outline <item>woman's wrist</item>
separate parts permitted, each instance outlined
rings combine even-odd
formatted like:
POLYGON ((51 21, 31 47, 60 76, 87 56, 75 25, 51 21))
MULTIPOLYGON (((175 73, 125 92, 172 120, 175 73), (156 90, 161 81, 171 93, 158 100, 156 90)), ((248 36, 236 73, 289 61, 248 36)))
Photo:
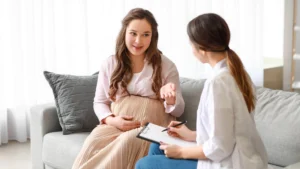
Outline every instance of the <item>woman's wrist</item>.
POLYGON ((196 141, 196 131, 191 131, 189 139, 189 141, 196 141))
POLYGON ((180 157, 183 159, 187 159, 187 157, 186 152, 184 147, 180 147, 180 151, 179 149, 180 153, 180 157))
POLYGON ((175 96, 174 100, 169 100, 169 103, 167 102, 168 105, 174 106, 176 103, 176 98, 175 96))
POLYGON ((174 106, 176 103, 176 99, 172 101, 168 100, 170 99, 165 99, 165 104, 168 106, 174 106))
POLYGON ((166 100, 166 105, 170 106, 174 106, 176 104, 172 103, 168 103, 166 100))
POLYGON ((112 124, 112 120, 114 117, 115 116, 112 115, 108 116, 102 120, 103 125, 104 124, 111 125, 112 124))

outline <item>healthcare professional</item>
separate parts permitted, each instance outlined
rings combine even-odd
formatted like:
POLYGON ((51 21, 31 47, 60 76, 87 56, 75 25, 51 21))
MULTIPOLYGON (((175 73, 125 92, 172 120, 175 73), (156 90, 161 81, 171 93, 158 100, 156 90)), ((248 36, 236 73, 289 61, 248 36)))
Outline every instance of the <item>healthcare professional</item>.
MULTIPOLYGON (((256 128, 253 113, 255 106, 255 95, 252 82, 245 69, 238 55, 229 47, 230 37, 230 31, 228 26, 224 19, 216 14, 208 13, 199 16, 190 21, 187 27, 188 34, 194 54, 200 62, 209 64, 213 69, 212 75, 206 80, 197 112, 197 127, 196 131, 192 131, 184 125, 176 127, 170 127, 169 134, 175 137, 188 141, 197 141, 197 146, 188 148, 175 145, 160 144, 151 144, 148 155, 137 162, 136 169, 221 169, 267 169, 267 154, 263 143, 256 128)), ((172 126, 180 122, 172 121, 169 126, 172 126)))

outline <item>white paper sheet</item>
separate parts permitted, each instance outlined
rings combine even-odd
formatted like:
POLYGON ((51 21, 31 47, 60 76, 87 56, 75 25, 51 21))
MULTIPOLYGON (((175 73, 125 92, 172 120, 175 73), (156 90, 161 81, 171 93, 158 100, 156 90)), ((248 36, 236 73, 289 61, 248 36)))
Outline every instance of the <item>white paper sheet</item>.
POLYGON ((139 138, 146 139, 146 140, 158 143, 161 142, 169 144, 173 144, 184 147, 188 147, 197 146, 196 142, 191 142, 182 140, 178 138, 173 137, 168 135, 167 131, 163 132, 161 131, 165 129, 165 127, 160 126, 150 123, 148 123, 148 125, 144 127, 142 131, 139 133, 137 137, 139 138))

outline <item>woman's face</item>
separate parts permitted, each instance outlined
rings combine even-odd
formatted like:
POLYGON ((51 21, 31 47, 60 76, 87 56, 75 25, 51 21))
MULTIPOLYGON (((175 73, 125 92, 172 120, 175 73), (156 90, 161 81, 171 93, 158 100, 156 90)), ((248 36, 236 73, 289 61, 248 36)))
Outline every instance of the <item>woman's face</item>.
POLYGON ((208 59, 206 55, 205 56, 205 51, 202 50, 196 47, 195 46, 191 41, 190 43, 192 47, 192 50, 195 57, 203 63, 208 63, 208 59))
POLYGON ((150 46, 151 40, 152 35, 151 26, 145 19, 139 20, 140 19, 135 19, 130 22, 126 29, 125 42, 126 46, 130 53, 131 57, 144 57, 145 53, 145 52, 148 48, 150 46))

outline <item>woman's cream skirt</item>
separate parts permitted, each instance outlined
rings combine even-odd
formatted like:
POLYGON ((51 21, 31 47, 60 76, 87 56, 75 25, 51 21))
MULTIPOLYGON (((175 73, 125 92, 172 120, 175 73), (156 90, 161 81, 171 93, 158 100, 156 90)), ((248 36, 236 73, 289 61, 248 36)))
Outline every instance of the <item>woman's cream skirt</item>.
MULTIPOLYGON (((73 165, 73 169, 133 169, 136 161, 147 154, 150 143, 136 137, 141 128, 143 127, 124 132, 115 127, 103 124, 96 127, 86 139, 81 150, 76 159, 73 165)), ((165 109, 161 101, 143 97, 133 96, 127 96, 112 104, 111 107, 113 114, 118 115, 129 115, 133 116, 135 120, 154 123, 163 126, 167 126, 171 120, 176 119, 169 114, 165 113, 165 109)))

